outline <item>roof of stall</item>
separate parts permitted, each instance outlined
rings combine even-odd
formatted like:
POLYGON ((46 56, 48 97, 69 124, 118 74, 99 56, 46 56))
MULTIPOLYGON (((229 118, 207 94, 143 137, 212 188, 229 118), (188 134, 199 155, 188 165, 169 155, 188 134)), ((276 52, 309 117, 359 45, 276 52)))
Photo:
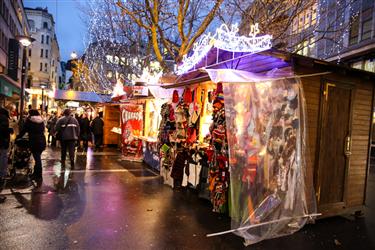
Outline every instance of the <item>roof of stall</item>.
POLYGON ((103 101, 97 93, 93 92, 86 92, 70 90, 56 90, 55 93, 55 99, 58 100, 76 101, 80 102, 85 102, 102 103, 103 101))
POLYGON ((345 66, 295 54, 274 49, 270 49, 265 51, 256 53, 244 52, 231 52, 215 48, 211 48, 207 55, 189 71, 179 76, 176 80, 174 84, 164 85, 163 88, 173 88, 185 86, 211 80, 205 69, 229 69, 240 70, 255 73, 263 73, 275 69, 279 69, 291 67, 295 69, 297 65, 301 67, 310 68, 314 68, 313 72, 334 72, 342 74, 346 74, 348 73, 357 75, 361 77, 365 77, 375 79, 375 74, 370 72, 351 68, 345 66))

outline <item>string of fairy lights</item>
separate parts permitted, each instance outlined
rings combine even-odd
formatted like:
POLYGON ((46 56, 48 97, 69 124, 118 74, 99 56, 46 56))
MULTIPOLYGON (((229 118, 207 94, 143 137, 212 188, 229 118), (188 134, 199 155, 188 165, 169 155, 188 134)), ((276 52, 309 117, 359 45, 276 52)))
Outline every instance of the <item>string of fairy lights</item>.
MULTIPOLYGON (((146 55, 141 53, 142 51, 138 50, 134 53, 129 53, 129 40, 123 32, 119 25, 127 22, 131 25, 136 26, 129 18, 120 14, 114 15, 116 6, 112 5, 106 0, 92 0, 90 3, 90 17, 88 21, 88 34, 86 38, 86 48, 84 60, 84 66, 87 68, 80 75, 80 79, 85 89, 89 91, 104 92, 111 92, 114 86, 120 79, 126 84, 130 84, 143 75, 151 76, 143 59, 146 55)), ((317 22, 313 30, 313 35, 316 43, 324 42, 324 49, 319 51, 315 56, 324 59, 336 56, 339 64, 341 60, 341 54, 348 42, 349 35, 351 24, 354 19, 358 15, 358 11, 354 11, 353 4, 359 1, 353 0, 340 0, 336 1, 328 0, 321 0, 316 2, 318 6, 316 15, 317 22)), ((131 32, 133 27, 129 26, 131 32)))
POLYGON ((108 93, 112 92, 114 86, 120 81, 125 84, 129 85, 145 74, 144 72, 148 70, 150 65, 150 59, 140 47, 143 41, 136 40, 138 42, 131 41, 132 38, 137 39, 136 35, 133 31, 137 28, 133 22, 129 22, 128 17, 124 16, 118 11, 117 6, 112 4, 112 1, 94 0, 90 2, 90 17, 88 21, 88 33, 85 39, 86 47, 82 67, 86 67, 79 74, 80 80, 85 90, 99 92, 108 93))
POLYGON ((346 42, 350 43, 349 42, 349 34, 352 22, 359 14, 359 12, 355 12, 353 6, 356 0, 340 0, 336 1, 328 0, 319 0, 318 3, 317 19, 318 21, 317 25, 314 30, 314 34, 319 38, 320 33, 324 33, 322 38, 320 42, 325 42, 324 53, 317 56, 321 59, 325 59, 333 57, 337 58, 336 62, 339 63, 341 62, 341 56, 343 51, 347 46, 346 42), (333 44, 331 47, 327 45, 331 43, 333 44))

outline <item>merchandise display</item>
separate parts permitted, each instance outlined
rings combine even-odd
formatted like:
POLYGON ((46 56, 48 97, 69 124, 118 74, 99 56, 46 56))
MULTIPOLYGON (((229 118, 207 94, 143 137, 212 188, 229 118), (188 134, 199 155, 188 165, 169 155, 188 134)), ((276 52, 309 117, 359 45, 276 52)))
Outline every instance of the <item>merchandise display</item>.
POLYGON ((172 102, 164 103, 161 109, 161 122, 158 140, 159 142, 161 162, 161 174, 164 179, 164 183, 178 189, 185 187, 197 189, 199 196, 210 200, 213 205, 213 211, 223 213, 228 212, 228 200, 229 172, 226 137, 225 122, 224 99, 222 85, 219 85, 216 91, 208 91, 207 88, 195 87, 191 89, 185 88, 183 94, 179 95, 176 90, 173 94, 172 102), (208 121, 210 125, 209 129, 204 129, 208 121))
MULTIPOLYGON (((230 215, 232 219, 232 228, 244 228, 261 223, 270 222, 260 226, 235 232, 244 238, 246 244, 252 244, 262 240, 291 234, 300 229, 307 221, 306 215, 316 211, 316 207, 309 207, 307 200, 308 195, 314 195, 305 185, 306 164, 305 159, 305 131, 303 94, 299 78, 280 79, 273 80, 271 75, 267 75, 267 79, 262 81, 261 77, 255 80, 250 77, 242 79, 242 83, 223 82, 224 89, 226 122, 228 132, 228 144, 229 152, 231 204, 230 215)), ((217 142, 221 142, 221 131, 216 131, 217 142)))

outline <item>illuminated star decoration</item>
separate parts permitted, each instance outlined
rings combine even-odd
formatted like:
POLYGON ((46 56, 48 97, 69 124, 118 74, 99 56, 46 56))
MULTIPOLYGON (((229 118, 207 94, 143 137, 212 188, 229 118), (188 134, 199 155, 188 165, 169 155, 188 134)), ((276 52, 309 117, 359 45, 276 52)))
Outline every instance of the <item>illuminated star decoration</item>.
POLYGON ((233 52, 246 52, 255 53, 266 50, 271 48, 272 44, 271 45, 272 36, 270 35, 256 36, 259 32, 258 24, 251 25, 251 29, 249 37, 245 36, 239 36, 238 33, 239 29, 237 24, 232 25, 230 29, 226 24, 222 24, 216 31, 214 35, 208 34, 203 36, 194 44, 193 49, 193 53, 189 56, 186 55, 183 57, 182 64, 178 66, 176 73, 179 75, 183 74, 193 69, 195 65, 201 61, 213 47, 223 50, 233 52))
POLYGON ((254 24, 256 25, 252 24, 250 26, 250 31, 249 36, 251 37, 255 37, 260 32, 259 29, 258 23, 254 24))

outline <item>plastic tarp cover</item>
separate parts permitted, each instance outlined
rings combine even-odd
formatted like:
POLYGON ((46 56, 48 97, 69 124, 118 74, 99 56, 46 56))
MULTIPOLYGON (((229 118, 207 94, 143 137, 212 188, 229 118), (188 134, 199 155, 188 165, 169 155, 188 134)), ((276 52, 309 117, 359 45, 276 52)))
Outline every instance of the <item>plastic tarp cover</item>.
POLYGON ((232 221, 231 225, 232 229, 239 229, 235 233, 245 239, 245 245, 253 244, 262 240, 291 234, 302 228, 309 219, 305 216, 316 212, 316 205, 313 187, 312 170, 307 170, 306 137, 305 102, 300 78, 292 77, 292 73, 275 70, 263 75, 258 75, 246 72, 239 72, 227 70, 211 70, 209 74, 216 82, 223 82, 228 142, 229 146, 230 182, 230 214, 232 221))

